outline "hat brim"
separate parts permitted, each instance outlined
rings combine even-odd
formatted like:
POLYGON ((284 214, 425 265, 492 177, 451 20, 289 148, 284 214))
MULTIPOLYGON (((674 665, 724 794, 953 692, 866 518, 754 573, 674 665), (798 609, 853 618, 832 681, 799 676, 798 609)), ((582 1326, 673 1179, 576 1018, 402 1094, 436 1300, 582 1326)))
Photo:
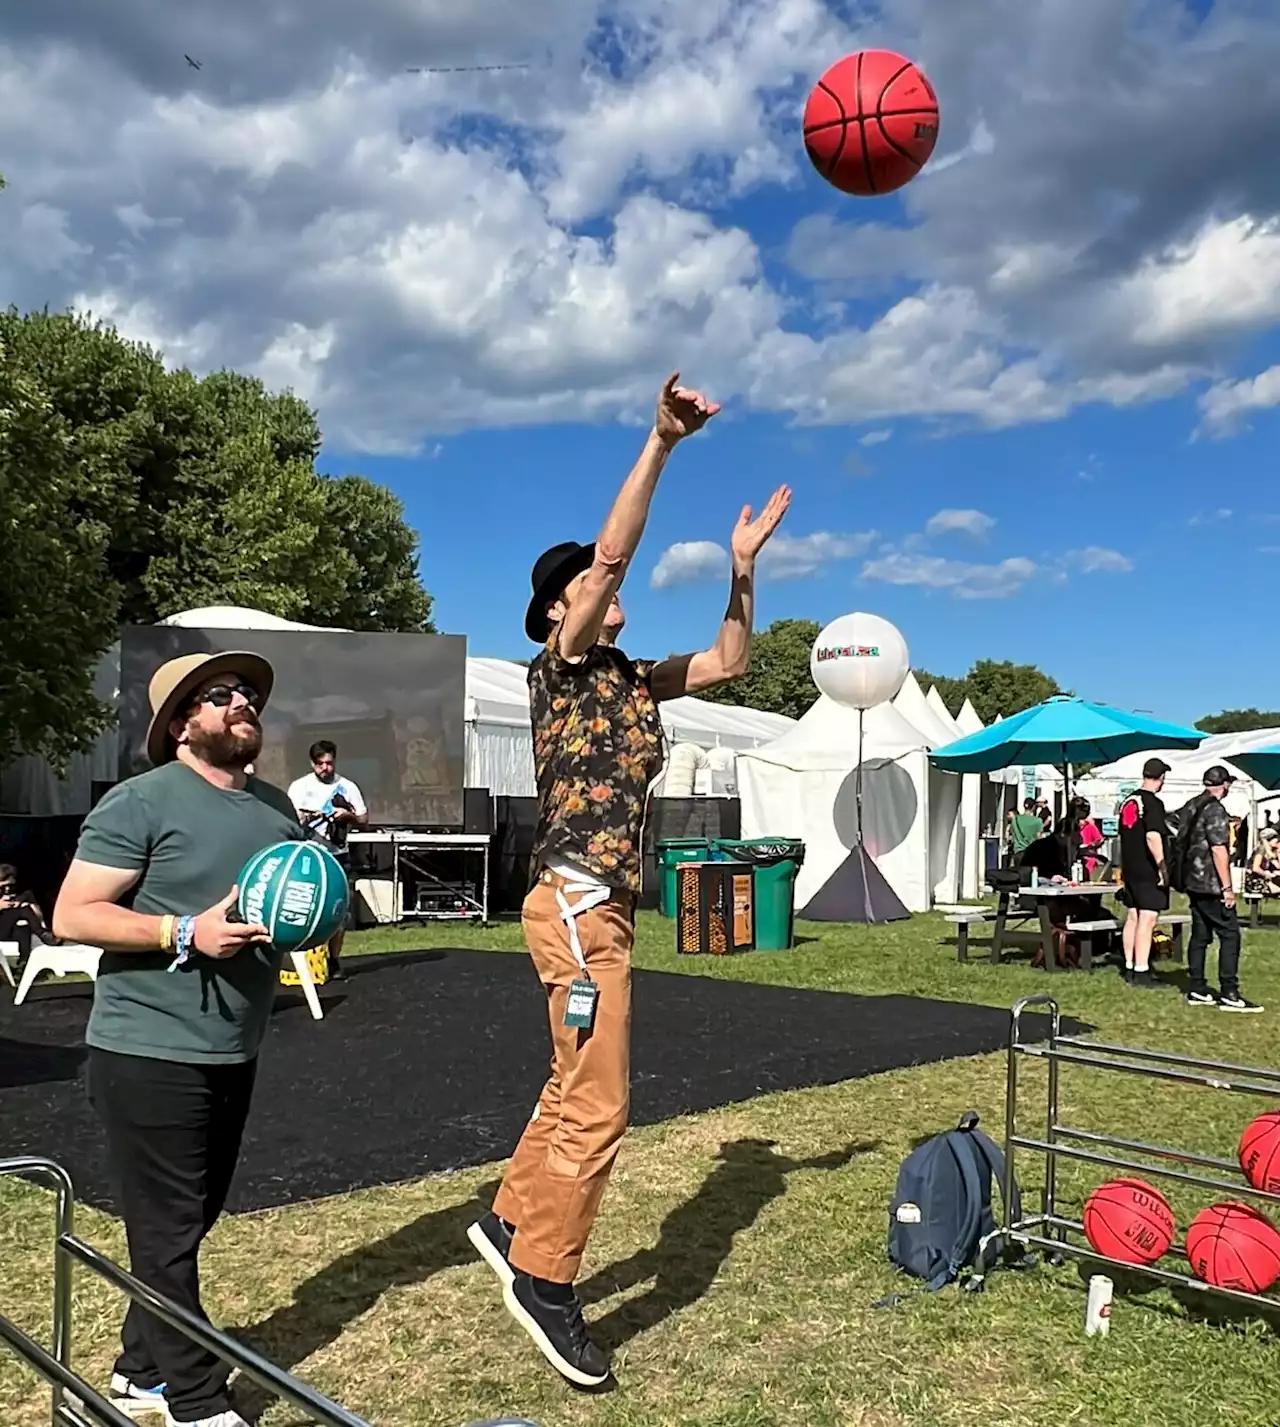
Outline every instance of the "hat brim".
POLYGON ((525 627, 527 637, 534 643, 545 644, 551 632, 551 623, 547 614, 547 606, 556 600, 571 581, 590 567, 595 559, 595 546, 594 542, 569 555, 554 568, 534 591, 526 614, 525 627))
POLYGON ((212 654, 178 683, 154 714, 148 732, 146 744, 147 756, 154 767, 173 759, 177 751, 168 726, 190 698, 196 687, 208 679, 224 673, 238 672, 257 689, 261 699, 259 711, 266 706, 274 684, 274 671, 270 663, 260 655, 245 651, 231 651, 212 654))

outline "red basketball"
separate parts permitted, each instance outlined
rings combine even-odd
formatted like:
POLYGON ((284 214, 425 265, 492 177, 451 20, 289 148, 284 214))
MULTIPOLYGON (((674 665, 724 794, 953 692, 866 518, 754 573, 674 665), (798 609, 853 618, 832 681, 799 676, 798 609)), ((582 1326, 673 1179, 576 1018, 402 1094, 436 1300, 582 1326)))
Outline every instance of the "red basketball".
POLYGON ((1089 1243, 1098 1254, 1127 1263, 1145 1265, 1154 1263, 1168 1251, 1174 1239, 1176 1226, 1169 1204, 1160 1192, 1145 1182, 1130 1177, 1105 1182, 1091 1193, 1084 1206, 1083 1227, 1089 1243))
POLYGON ((1245 1128, 1239 1144, 1239 1163, 1252 1188, 1271 1193, 1280 1193, 1280 1110, 1262 1113, 1245 1128))
POLYGON ((938 135, 939 117, 937 98, 928 78, 908 59, 889 50, 867 50, 842 58, 823 74, 809 95, 803 118, 805 146, 817 171, 840 191, 865 196, 889 193, 903 186, 918 173, 934 151, 938 135))
POLYGON ((1212 1285, 1250 1293, 1265 1293, 1280 1277, 1280 1234, 1268 1219, 1250 1206, 1237 1203, 1220 1203, 1201 1211, 1188 1226, 1186 1237, 1186 1253, 1195 1275, 1212 1285))

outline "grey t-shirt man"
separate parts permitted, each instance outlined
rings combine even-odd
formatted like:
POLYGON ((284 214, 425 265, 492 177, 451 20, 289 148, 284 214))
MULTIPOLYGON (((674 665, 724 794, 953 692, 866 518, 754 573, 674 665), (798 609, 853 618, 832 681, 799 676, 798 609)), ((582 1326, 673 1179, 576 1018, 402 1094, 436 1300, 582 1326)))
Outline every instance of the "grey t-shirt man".
POLYGON ((1220 895, 1224 889, 1213 859, 1213 847, 1229 847, 1230 828, 1228 815, 1222 801, 1206 792, 1197 798, 1183 811, 1182 818, 1193 820, 1187 842, 1184 880, 1187 893, 1220 895))
MULTIPOLYGON (((303 837, 288 796, 274 786, 251 777, 244 789, 221 789, 178 760, 124 781, 109 791, 84 820, 76 856, 85 862, 142 873, 121 904, 145 915, 197 915, 226 898, 250 857, 274 843, 303 837)), ((278 982, 280 956, 268 946, 252 943, 232 957, 217 960, 197 954, 183 967, 170 971, 171 952, 103 952, 85 1041, 92 1048, 141 1057, 206 1065, 244 1063, 257 1056, 278 982)))

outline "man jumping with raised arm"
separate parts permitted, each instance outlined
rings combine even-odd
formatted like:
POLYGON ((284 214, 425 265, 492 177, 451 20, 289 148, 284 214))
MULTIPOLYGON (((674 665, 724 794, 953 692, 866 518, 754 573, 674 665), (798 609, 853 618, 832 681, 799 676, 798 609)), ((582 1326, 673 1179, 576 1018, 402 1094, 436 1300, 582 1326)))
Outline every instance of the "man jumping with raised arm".
POLYGON ((791 503, 788 487, 779 487, 757 518, 745 507, 731 536, 732 582, 727 612, 714 646, 702 652, 657 662, 631 660, 615 646, 625 620, 617 595, 642 536, 657 482, 675 445, 698 430, 721 408, 680 385, 675 373, 661 390, 655 424, 594 545, 562 544, 544 553, 534 565, 525 632, 543 647, 528 673, 539 806, 532 865, 534 881, 521 917, 533 964, 546 993, 553 1046, 552 1071, 490 1211, 469 1229, 467 1236, 503 1282, 506 1307, 565 1378, 584 1388, 601 1384, 609 1377, 609 1358, 588 1336, 573 1283, 628 1121, 630 1067, 630 966, 648 790, 663 765, 663 736, 657 703, 743 676, 749 663, 755 559, 791 503))

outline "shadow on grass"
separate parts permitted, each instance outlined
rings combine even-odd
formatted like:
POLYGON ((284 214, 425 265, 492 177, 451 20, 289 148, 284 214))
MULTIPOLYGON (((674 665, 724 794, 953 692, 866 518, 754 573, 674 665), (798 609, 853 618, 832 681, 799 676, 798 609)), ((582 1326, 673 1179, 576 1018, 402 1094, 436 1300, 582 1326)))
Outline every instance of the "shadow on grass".
POLYGON ((653 1285, 641 1297, 628 1301, 591 1323, 591 1335, 610 1352, 699 1301, 706 1294, 731 1252, 735 1236, 752 1225, 768 1204, 786 1193, 786 1176, 799 1170, 841 1170, 855 1157, 876 1151, 880 1142, 852 1143, 839 1150, 806 1159, 793 1159, 776 1152, 774 1141, 746 1138, 722 1144, 719 1162, 695 1194, 671 1212, 662 1223, 657 1244, 607 1268, 578 1286, 580 1296, 587 1305, 651 1280, 653 1285))
POLYGON ((1264 1325, 1273 1336, 1280 1334, 1280 1305, 1273 1299, 1259 1298, 1255 1305, 1216 1297, 1208 1286, 1203 1289, 1181 1285, 1168 1285, 1136 1272, 1126 1272, 1122 1266, 1083 1262, 1078 1262, 1076 1266, 1081 1292, 1087 1295, 1090 1278, 1097 1273, 1112 1278, 1116 1300, 1141 1301, 1143 1307, 1164 1317, 1181 1319, 1222 1329, 1242 1331, 1254 1324, 1264 1325), (1174 1304, 1152 1295, 1168 1293, 1174 1304))
MULTIPOLYGON (((481 1186, 472 1198, 425 1214, 378 1241, 357 1246, 297 1286, 292 1302, 258 1323, 232 1328, 229 1332, 290 1372, 307 1358, 336 1341, 351 1323, 374 1307, 390 1289, 416 1285, 445 1270, 477 1262, 465 1232, 498 1190, 496 1181, 481 1186)), ((275 1400, 268 1393, 246 1383, 236 1390, 237 1410, 253 1421, 275 1400)))

